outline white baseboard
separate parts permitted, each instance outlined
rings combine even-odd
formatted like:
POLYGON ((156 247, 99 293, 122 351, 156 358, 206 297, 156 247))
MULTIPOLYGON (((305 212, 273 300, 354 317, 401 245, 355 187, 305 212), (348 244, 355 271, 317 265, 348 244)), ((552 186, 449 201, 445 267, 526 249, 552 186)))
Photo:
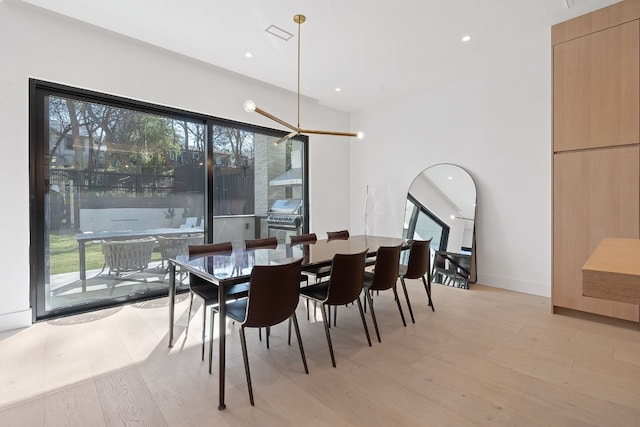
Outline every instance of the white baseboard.
POLYGON ((504 277, 505 276, 487 275, 479 274, 477 283, 493 287, 525 293, 539 296, 550 297, 551 295, 551 287, 550 283, 528 281, 504 277))
POLYGON ((32 322, 32 309, 27 309, 27 310, 9 313, 0 314, 0 332, 23 328, 31 326, 32 322))

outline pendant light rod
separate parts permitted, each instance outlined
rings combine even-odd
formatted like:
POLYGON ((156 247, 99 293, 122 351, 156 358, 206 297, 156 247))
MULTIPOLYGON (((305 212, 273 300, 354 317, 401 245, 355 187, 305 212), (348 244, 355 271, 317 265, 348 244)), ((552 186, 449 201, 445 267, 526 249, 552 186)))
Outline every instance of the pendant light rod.
POLYGON ((297 127, 300 128, 300 98, 301 88, 300 79, 301 71, 300 73, 301 65, 301 28, 301 24, 306 21, 306 17, 300 14, 296 14, 293 19, 298 25, 297 50, 297 120, 297 127))
POLYGON ((297 55, 297 127, 280 118, 256 106, 255 102, 249 100, 245 101, 244 106, 245 111, 250 112, 256 112, 269 119, 274 121, 291 130, 290 133, 276 141, 275 146, 300 134, 315 134, 337 136, 357 137, 359 139, 363 139, 365 135, 361 132, 354 133, 352 132, 344 132, 306 129, 301 128, 300 119, 301 93, 301 81, 300 77, 301 73, 301 25, 306 21, 306 17, 301 14, 297 14, 292 18, 298 26, 297 55))

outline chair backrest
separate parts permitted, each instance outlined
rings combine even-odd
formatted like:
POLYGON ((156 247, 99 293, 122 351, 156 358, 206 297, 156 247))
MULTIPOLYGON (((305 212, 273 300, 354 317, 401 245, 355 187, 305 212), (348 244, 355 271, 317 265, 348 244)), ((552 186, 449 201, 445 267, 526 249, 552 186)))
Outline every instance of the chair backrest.
POLYGON ((264 327, 278 324, 290 317, 298 305, 299 297, 301 268, 302 258, 291 263, 274 265, 262 265, 254 266, 251 273, 246 319, 244 325, 248 327, 264 327))
POLYGON ((317 241, 317 236, 314 232, 309 234, 293 235, 290 236, 290 243, 293 244, 315 242, 317 241))
POLYGON ((198 244, 203 242, 204 238, 203 233, 198 235, 174 237, 172 236, 158 236, 157 238, 162 258, 164 259, 175 258, 181 255, 188 255, 189 251, 188 249, 190 245, 198 244))
POLYGON ((332 305, 338 305, 347 304, 354 301, 362 291, 364 278, 365 260, 368 249, 362 252, 354 254, 335 254, 332 261, 328 295, 325 303, 332 305))
POLYGON ((209 244, 193 245, 189 245, 188 249, 188 253, 190 257, 198 255, 210 254, 223 253, 232 253, 232 242, 222 242, 224 243, 209 244))
POLYGON ((396 246, 383 246, 379 248, 376 257, 375 265, 371 287, 372 290, 385 290, 390 288, 395 284, 398 277, 401 249, 402 245, 396 246))
POLYGON ((412 243, 410 249, 406 272, 403 276, 408 279, 415 279, 422 278, 425 274, 429 273, 430 265, 430 247, 431 239, 425 241, 415 240, 412 243))
POLYGON ((146 238, 134 239, 128 240, 102 241, 102 249, 106 264, 111 268, 118 270, 139 270, 147 267, 151 259, 153 249, 156 244, 156 239, 151 236, 146 238))
POLYGON ((327 235, 328 239, 348 239, 349 237, 349 231, 347 230, 341 230, 339 231, 333 231, 327 232, 327 235))
POLYGON ((245 240, 245 249, 260 248, 274 248, 277 246, 278 242, 276 237, 269 237, 267 238, 259 239, 255 239, 245 240))

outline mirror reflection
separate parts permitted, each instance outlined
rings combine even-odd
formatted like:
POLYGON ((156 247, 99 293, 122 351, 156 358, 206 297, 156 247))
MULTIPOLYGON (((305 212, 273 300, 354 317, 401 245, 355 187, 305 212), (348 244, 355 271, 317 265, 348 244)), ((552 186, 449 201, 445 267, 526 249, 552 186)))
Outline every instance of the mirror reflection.
POLYGON ((462 167, 452 164, 437 164, 422 171, 413 181, 409 188, 406 204, 403 237, 408 239, 423 240, 431 239, 432 282, 465 288, 476 281, 475 244, 476 186, 470 174, 462 167))

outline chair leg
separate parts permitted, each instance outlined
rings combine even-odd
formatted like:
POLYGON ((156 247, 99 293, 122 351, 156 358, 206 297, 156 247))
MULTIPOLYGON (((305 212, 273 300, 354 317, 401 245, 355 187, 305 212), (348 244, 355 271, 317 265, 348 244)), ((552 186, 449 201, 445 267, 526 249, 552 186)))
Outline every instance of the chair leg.
POLYGON ((202 343, 201 356, 201 360, 204 361, 205 347, 205 339, 206 333, 205 335, 206 329, 206 306, 204 306, 203 309, 203 314, 202 335, 202 343))
POLYGON ((211 313, 210 330, 209 351, 209 375, 211 375, 212 371, 212 366, 213 344, 214 327, 215 323, 215 310, 212 306, 211 313))
POLYGON ((334 306, 334 327, 338 326, 337 325, 337 306, 334 306))
MULTIPOLYGON (((336 364, 333 349, 330 335, 329 326, 327 320, 327 316, 325 312, 325 304, 321 304, 321 313, 324 326, 328 344, 329 349, 333 367, 335 368, 336 364)), ((329 309, 330 311, 330 307, 329 305, 329 309)))
POLYGON ((434 311, 435 311, 431 295, 431 291, 430 287, 424 277, 423 275, 422 279, 425 289, 427 293, 428 299, 428 305, 431 306, 433 312, 434 311))
POLYGON ((415 323, 415 321, 411 306, 410 301, 406 287, 406 285, 404 280, 405 279, 401 277, 401 282, 403 289, 405 297, 408 307, 412 321, 412 323, 415 323))
POLYGON ((361 318, 369 346, 371 347, 372 346, 370 337, 363 310, 362 305, 362 304, 359 298, 356 298, 357 303, 360 311, 361 318))
POLYGON ((269 346, 270 327, 266 327, 266 333, 265 331, 266 339, 266 345, 267 349, 271 348, 269 346))
POLYGON ((394 282, 394 286, 392 288, 394 293, 394 297, 398 307, 402 320, 404 327, 406 327, 406 323, 402 308, 401 306, 397 292, 397 287, 395 283, 394 282))
POLYGON ((378 342, 382 342, 381 341, 379 330, 375 313, 373 305, 373 300, 370 292, 369 291, 365 291, 366 298, 365 301, 368 299, 370 307, 372 319, 373 319, 374 326, 378 341, 378 342))
POLYGON ((363 307, 364 313, 366 313, 367 305, 367 300, 366 295, 368 292, 368 291, 365 287, 363 290, 363 294, 366 294, 364 295, 363 296, 363 307))
POLYGON ((188 335, 189 324, 190 322, 190 317, 192 309, 193 301, 193 292, 190 292, 190 301, 188 315, 188 319, 186 328, 185 333, 185 335, 188 335))
POLYGON ((251 380, 247 351, 246 340, 244 329, 244 326, 241 326, 239 330, 243 355, 246 377, 248 389, 250 400, 251 405, 254 406, 254 401, 251 380))
POLYGON ((292 321, 291 316, 288 321, 288 344, 290 347, 291 343, 291 327, 292 321))
POLYGON ((289 319, 289 325, 291 325, 291 320, 293 320, 293 322, 300 351, 305 371, 306 375, 307 374, 309 373, 305 355, 302 342, 298 324, 297 319, 296 313, 294 311, 289 319))

